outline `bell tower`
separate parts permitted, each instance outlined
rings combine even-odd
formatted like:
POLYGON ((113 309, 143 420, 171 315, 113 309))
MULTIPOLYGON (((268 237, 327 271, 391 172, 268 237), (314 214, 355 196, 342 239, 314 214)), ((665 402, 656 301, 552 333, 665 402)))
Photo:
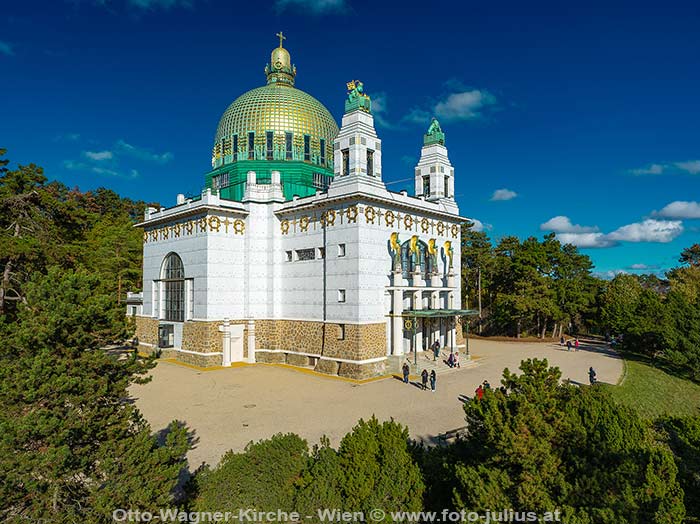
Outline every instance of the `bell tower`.
POLYGON ((382 180, 381 141, 378 137, 374 125, 374 118, 371 112, 371 99, 364 91, 363 83, 356 80, 347 83, 348 97, 345 102, 345 114, 343 115, 341 128, 334 142, 334 178, 330 188, 336 188, 351 183, 361 183, 385 187, 382 180))
POLYGON ((415 196, 422 196, 428 201, 442 201, 447 200, 454 203, 454 169, 449 160, 447 149, 445 145, 445 136, 437 119, 433 118, 427 132, 424 136, 420 159, 415 169, 415 196))

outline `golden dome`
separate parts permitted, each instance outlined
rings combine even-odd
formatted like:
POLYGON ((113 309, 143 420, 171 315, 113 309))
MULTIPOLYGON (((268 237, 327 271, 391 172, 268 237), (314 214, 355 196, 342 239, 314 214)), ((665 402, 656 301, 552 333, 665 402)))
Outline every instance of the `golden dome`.
POLYGON ((265 68, 269 84, 251 90, 238 97, 226 110, 221 118, 216 132, 212 162, 214 167, 244 158, 247 153, 231 155, 233 144, 237 143, 239 152, 247 151, 250 133, 254 133, 253 137, 256 148, 267 149, 267 133, 272 132, 276 159, 287 150, 286 134, 291 132, 295 159, 299 159, 298 150, 303 152, 305 136, 309 136, 312 163, 331 164, 333 157, 333 142, 339 130, 336 122, 325 106, 312 96, 293 86, 296 70, 292 64, 288 51, 281 46, 274 49, 271 54, 271 63, 265 68), (320 152, 321 140, 325 140, 325 154, 322 161, 320 152))

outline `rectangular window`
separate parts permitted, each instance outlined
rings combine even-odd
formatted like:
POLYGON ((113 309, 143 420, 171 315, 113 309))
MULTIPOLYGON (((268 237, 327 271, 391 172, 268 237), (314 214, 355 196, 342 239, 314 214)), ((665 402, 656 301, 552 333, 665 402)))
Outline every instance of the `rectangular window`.
POLYGON ((317 251, 313 248, 308 248, 310 249, 301 249, 296 251, 298 261, 313 260, 315 259, 315 251, 317 251))
POLYGON ((311 160, 310 147, 310 136, 308 135, 304 135, 304 161, 309 161, 311 160))
POLYGON ((350 170, 349 167, 349 150, 345 149, 346 150, 342 150, 342 175, 348 175, 350 170))
POLYGON ((293 156, 293 136, 291 132, 286 132, 285 135, 285 156, 286 160, 292 160, 293 156))
POLYGON ((313 186, 317 189, 321 189, 319 190, 325 191, 329 188, 331 181, 331 176, 320 173, 313 173, 313 186))
POLYGON ((268 160, 272 160, 273 158, 273 132, 269 131, 267 132, 266 133, 266 159, 268 160))
POLYGON ((136 316, 137 308, 136 306, 131 306, 131 317, 136 316))
POLYGON ((219 189, 223 188, 228 187, 229 183, 229 173, 220 173, 222 174, 216 175, 212 178, 212 189, 219 189))
POLYGON ((449 178, 450 177, 446 176, 444 178, 444 196, 447 198, 449 198, 449 178))
POLYGON ((338 257, 345 257, 346 253, 346 244, 343 243, 338 245, 338 257))
POLYGON ((238 135, 233 135, 233 142, 232 151, 233 161, 237 161, 238 159, 238 135))
POLYGON ((430 177, 428 176, 424 176, 423 179, 423 195, 426 197, 430 196, 430 177))
POLYGON ((255 158, 255 133, 253 132, 249 132, 248 135, 248 159, 250 160, 254 160, 255 158))
POLYGON ((285 252, 286 260, 288 262, 292 262, 293 260, 293 252, 290 250, 285 252))
POLYGON ((373 157, 374 151, 370 150, 367 150, 367 174, 370 176, 374 176, 373 161, 373 157))
POLYGON ((346 301, 346 290, 344 289, 339 289, 338 292, 338 302, 341 303, 345 303, 346 301))
POLYGON ((324 166, 325 166, 326 162, 326 143, 325 139, 320 139, 320 164, 324 166))
POLYGON ((319 248, 318 249, 318 258, 321 259, 325 258, 325 248, 321 247, 319 248))
POLYGON ((338 340, 345 340, 345 324, 338 324, 338 340))

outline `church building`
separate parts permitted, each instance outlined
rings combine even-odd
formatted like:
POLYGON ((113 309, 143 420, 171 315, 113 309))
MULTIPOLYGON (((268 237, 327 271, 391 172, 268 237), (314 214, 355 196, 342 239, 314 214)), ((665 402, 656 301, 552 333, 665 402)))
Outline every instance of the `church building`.
POLYGON ((242 94, 223 113, 216 132, 209 171, 201 195, 189 199, 180 193, 173 208, 147 208, 143 222, 143 303, 132 307, 140 349, 203 367, 228 366, 237 362, 283 363, 359 380, 390 372, 408 353, 427 351, 436 341, 449 352, 465 346, 458 318, 462 315, 460 291, 460 227, 464 222, 454 198, 454 173, 439 123, 434 118, 423 138, 423 145, 415 173, 414 193, 388 191, 383 180, 382 143, 375 129, 371 101, 360 81, 350 81, 340 129, 330 112, 312 96, 295 87, 296 70, 281 40, 265 69, 267 84, 242 94))

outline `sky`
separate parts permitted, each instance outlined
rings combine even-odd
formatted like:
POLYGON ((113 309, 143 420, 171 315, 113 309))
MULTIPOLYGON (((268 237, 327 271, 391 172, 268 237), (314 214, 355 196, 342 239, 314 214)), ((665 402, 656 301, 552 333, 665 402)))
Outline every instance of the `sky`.
POLYGON ((44 167, 47 177, 84 190, 108 186, 124 196, 172 206, 178 193, 197 194, 203 186, 217 124, 226 107, 243 92, 266 83, 263 70, 282 30, 297 71, 296 86, 318 98, 340 122, 348 80, 361 79, 373 102, 376 126, 383 143, 383 176, 390 190, 412 189, 413 171, 431 115, 440 119, 456 179, 456 196, 462 215, 472 218, 495 241, 511 234, 523 238, 555 232, 560 240, 575 244, 594 261, 596 273, 607 278, 620 272, 660 274, 675 265, 682 249, 700 241, 700 6, 697 2, 530 2, 311 0, 261 0, 254 2, 207 0, 38 0, 4 3, 0 26, 0 141, 13 165, 35 163, 44 167))

